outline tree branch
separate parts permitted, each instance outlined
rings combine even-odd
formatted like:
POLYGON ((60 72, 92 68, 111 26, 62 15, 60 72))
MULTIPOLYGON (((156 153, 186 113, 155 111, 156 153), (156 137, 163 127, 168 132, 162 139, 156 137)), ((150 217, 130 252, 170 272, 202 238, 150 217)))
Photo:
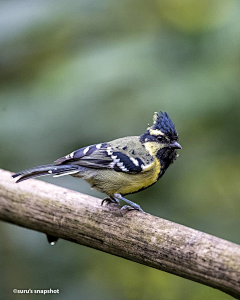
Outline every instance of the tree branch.
POLYGON ((0 219, 18 225, 39 231, 112 254, 158 269, 213 287, 229 294, 240 300, 240 246, 230 242, 148 214, 137 211, 131 211, 121 216, 118 205, 114 204, 101 206, 101 200, 47 183, 32 179, 16 185, 9 171, 0 170, 0 219))

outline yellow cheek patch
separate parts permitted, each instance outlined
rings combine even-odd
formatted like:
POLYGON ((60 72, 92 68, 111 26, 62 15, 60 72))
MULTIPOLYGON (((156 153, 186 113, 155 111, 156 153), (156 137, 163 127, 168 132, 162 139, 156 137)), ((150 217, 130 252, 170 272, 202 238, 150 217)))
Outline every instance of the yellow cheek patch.
POLYGON ((160 149, 164 148, 164 146, 166 145, 155 142, 146 142, 144 145, 146 149, 149 153, 151 156, 155 156, 160 149))

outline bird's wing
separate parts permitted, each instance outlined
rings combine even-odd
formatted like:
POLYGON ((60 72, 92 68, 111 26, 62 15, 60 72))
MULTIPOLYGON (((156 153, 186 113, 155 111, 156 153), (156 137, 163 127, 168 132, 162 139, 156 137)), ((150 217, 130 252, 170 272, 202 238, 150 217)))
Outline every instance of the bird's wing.
POLYGON ((93 169, 113 169, 118 172, 138 173, 146 169, 148 165, 140 158, 135 156, 135 158, 126 154, 119 150, 119 146, 114 146, 113 142, 107 143, 97 144, 82 148, 75 151, 55 161, 55 163, 59 165, 66 164, 72 164, 93 169))

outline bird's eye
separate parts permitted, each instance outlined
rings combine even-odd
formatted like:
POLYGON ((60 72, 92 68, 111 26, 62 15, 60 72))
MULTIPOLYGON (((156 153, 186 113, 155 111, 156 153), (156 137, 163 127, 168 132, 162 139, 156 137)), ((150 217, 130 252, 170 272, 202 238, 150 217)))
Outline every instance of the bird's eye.
POLYGON ((162 141, 163 139, 163 137, 162 136, 158 136, 157 139, 158 141, 162 141))

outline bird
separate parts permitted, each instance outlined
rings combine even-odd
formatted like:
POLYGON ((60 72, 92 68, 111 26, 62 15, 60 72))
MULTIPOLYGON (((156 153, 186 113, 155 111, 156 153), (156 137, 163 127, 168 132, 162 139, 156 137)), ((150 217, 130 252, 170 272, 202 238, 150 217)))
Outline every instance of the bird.
MULTIPOLYGON (((67 175, 84 179, 95 189, 107 195, 102 201, 102 206, 104 202, 120 204, 120 199, 126 203, 120 210, 134 210, 143 211, 139 205, 123 197, 129 194, 137 193, 155 184, 164 174, 167 169, 178 157, 177 150, 182 148, 178 141, 178 134, 172 121, 167 112, 160 111, 153 114, 153 126, 148 126, 146 131, 141 136, 129 136, 102 143, 95 144, 78 149, 65 156, 58 159, 52 164, 44 165, 22 171, 12 175, 13 179, 19 177, 15 183, 18 183, 31 178, 48 175, 52 175, 56 177, 67 175)), ((57 238, 47 235, 48 240, 50 244, 55 244, 57 238)))

